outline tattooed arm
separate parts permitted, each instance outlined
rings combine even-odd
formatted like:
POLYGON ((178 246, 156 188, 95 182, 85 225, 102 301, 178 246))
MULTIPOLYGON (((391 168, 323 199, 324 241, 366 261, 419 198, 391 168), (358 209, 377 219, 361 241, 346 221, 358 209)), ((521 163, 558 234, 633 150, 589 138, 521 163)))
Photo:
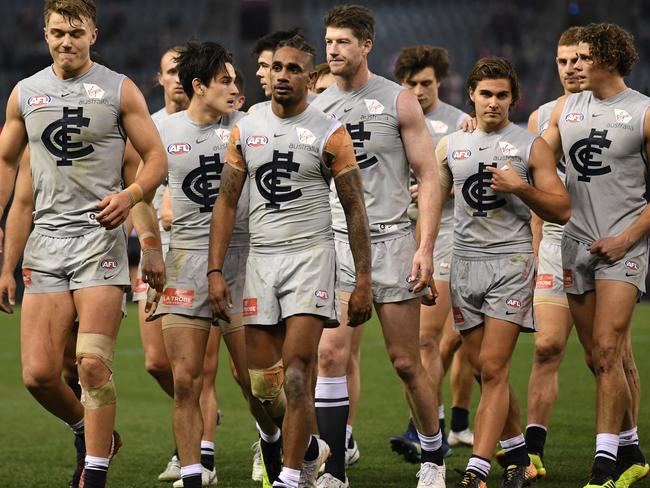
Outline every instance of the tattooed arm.
POLYGON ((239 127, 234 127, 228 145, 226 160, 221 177, 219 195, 213 209, 210 230, 208 262, 208 298, 216 317, 229 322, 230 320, 227 309, 233 307, 230 290, 224 279, 221 271, 232 233, 235 225, 237 205, 247 176, 239 139, 239 127))
POLYGON ((355 288, 350 298, 348 312, 348 326, 354 326, 361 325, 371 317, 372 311, 371 272, 371 252, 369 228, 364 199, 360 173, 355 158, 351 138, 342 125, 332 134, 325 148, 325 155, 331 168, 337 192, 346 216, 349 240, 355 266, 355 288))

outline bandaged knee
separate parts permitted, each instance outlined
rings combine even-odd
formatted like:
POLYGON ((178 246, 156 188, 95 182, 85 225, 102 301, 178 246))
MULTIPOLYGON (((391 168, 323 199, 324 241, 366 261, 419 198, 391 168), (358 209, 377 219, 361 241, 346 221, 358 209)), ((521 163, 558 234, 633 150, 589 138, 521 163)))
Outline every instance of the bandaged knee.
POLYGON ((278 361, 275 365, 265 369, 249 369, 251 385, 251 389, 253 396, 259 400, 265 407, 270 416, 274 418, 283 417, 286 405, 286 398, 283 390, 284 376, 284 371, 282 361, 278 361))
MULTIPOLYGON (((102 362, 110 372, 112 372, 112 368, 114 356, 115 338, 101 334, 89 333, 80 333, 77 338, 76 357, 78 362, 84 358, 95 358, 102 362)), ((107 382, 103 385, 98 387, 86 387, 82 384, 81 404, 88 409, 97 409, 107 405, 115 404, 116 398, 116 392, 111 373, 109 377, 107 382)))

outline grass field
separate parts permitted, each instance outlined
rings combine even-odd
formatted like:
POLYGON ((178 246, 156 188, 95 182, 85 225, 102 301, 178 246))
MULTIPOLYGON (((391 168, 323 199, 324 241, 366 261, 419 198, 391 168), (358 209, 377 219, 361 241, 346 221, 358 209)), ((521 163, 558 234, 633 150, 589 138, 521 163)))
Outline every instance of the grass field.
MULTIPOLYGON (((73 468, 74 452, 72 435, 66 426, 41 408, 22 386, 19 359, 19 316, 17 312, 14 316, 0 315, 0 486, 10 488, 65 487, 73 468)), ((109 486, 123 488, 166 487, 157 480, 157 475, 165 465, 173 447, 171 428, 171 403, 144 369, 135 309, 130 307, 128 318, 122 323, 115 364, 115 377, 119 397, 117 427, 124 439, 124 446, 109 471, 109 486)), ((350 484, 355 488, 378 487, 415 487, 417 467, 403 462, 389 448, 388 437, 403 430, 407 416, 399 382, 389 364, 378 324, 374 321, 366 327, 362 352, 362 397, 355 433, 361 449, 361 461, 349 470, 350 484)), ((584 486, 590 468, 594 442, 594 381, 583 364, 581 349, 573 334, 561 372, 561 391, 551 422, 546 458, 550 478, 542 482, 541 488, 575 488, 584 486)), ((259 487, 250 479, 251 456, 249 449, 256 436, 253 424, 227 366, 225 350, 223 346, 217 385, 220 407, 225 416, 216 436, 217 464, 220 487, 259 487)), ((633 332, 638 364, 642 380, 650 379, 650 357, 646 354, 650 343, 650 305, 639 305, 635 314, 633 332)), ((533 336, 525 335, 520 338, 513 363, 512 380, 522 404, 522 416, 525 420, 526 389, 533 348, 533 336)), ((448 486, 453 486, 460 477, 453 469, 463 469, 471 450, 460 448, 447 460, 448 486)), ((647 446, 650 421, 647 407, 650 397, 644 392, 639 423, 640 436, 647 446)), ((496 466, 488 483, 492 488, 500 485, 501 469, 496 466)), ((636 486, 650 486, 650 482, 646 480, 636 486)), ((478 396, 475 390, 474 405, 478 396)))

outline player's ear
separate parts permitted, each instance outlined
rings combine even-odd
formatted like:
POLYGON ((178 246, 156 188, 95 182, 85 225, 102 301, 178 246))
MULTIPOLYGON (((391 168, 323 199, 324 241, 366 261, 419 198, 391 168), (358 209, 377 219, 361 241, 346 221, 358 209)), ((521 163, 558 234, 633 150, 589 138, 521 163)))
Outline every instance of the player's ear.
POLYGON ((198 78, 193 78, 192 83, 192 85, 194 93, 200 96, 204 95, 205 86, 203 84, 198 78))

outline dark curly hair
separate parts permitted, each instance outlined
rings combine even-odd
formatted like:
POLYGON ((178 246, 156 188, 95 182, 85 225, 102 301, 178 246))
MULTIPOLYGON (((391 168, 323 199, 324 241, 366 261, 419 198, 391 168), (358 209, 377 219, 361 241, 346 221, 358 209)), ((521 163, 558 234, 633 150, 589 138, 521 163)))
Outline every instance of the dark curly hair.
POLYGON ((426 45, 418 45, 416 46, 402 48, 397 59, 394 70, 395 77, 401 82, 405 80, 414 74, 428 67, 432 67, 438 82, 445 78, 449 72, 450 63, 447 50, 443 48, 426 45))
MULTIPOLYGON (((511 63, 508 59, 499 57, 491 57, 489 58, 482 58, 477 61, 473 67, 468 77, 466 84, 468 92, 475 90, 479 82, 485 79, 508 79, 510 83, 510 89, 512 96, 511 109, 519 99, 520 90, 518 77, 511 63)), ((469 103, 474 110, 474 103, 470 97, 469 103)))
POLYGON ((638 62, 639 57, 634 45, 633 36, 625 30, 616 24, 610 23, 592 23, 580 29, 579 38, 579 42, 583 42, 589 44, 590 54, 596 64, 601 66, 614 68, 620 75, 624 77, 630 74, 632 67, 638 62))

